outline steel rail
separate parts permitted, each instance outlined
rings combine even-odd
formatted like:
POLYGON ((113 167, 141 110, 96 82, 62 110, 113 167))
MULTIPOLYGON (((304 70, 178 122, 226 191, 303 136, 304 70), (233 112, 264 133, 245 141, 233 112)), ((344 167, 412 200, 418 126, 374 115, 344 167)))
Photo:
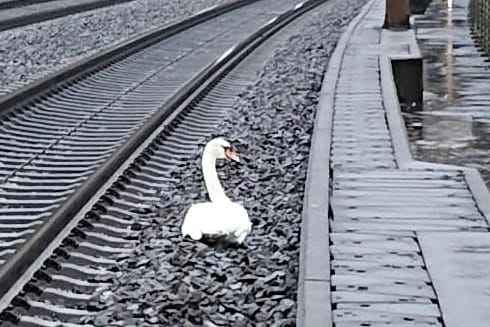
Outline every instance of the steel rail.
POLYGON ((292 9, 272 19, 244 40, 238 43, 227 51, 218 59, 206 67, 196 75, 180 89, 138 130, 61 205, 46 221, 38 231, 21 246, 18 250, 0 269, 0 297, 6 294, 33 263, 42 254, 44 249, 50 246, 62 230, 75 219, 83 219, 81 212, 89 204, 94 203, 94 195, 108 189, 116 179, 115 173, 131 165, 131 158, 143 151, 142 145, 147 143, 149 138, 156 131, 169 123, 183 107, 198 98, 255 49, 276 32, 296 18, 306 12, 321 4, 325 0, 309 0, 296 6, 292 9))

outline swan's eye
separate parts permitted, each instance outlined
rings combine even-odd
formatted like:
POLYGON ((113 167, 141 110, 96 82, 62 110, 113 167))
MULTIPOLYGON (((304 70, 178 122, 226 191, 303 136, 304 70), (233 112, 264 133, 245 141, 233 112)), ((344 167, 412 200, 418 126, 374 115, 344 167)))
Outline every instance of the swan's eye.
POLYGON ((222 146, 226 153, 226 151, 233 151, 232 147, 230 146, 222 146))

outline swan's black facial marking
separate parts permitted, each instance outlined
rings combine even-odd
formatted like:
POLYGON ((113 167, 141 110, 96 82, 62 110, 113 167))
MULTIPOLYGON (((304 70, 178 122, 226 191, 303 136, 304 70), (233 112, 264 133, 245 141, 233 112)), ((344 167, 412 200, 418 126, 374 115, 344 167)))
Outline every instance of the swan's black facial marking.
POLYGON ((228 151, 235 152, 234 148, 231 146, 223 146, 225 145, 222 146, 225 152, 228 151))
POLYGON ((224 150, 225 156, 227 159, 232 161, 239 162, 239 158, 237 154, 234 149, 230 146, 222 146, 224 150))
POLYGON ((235 152, 235 149, 230 145, 221 145, 221 146, 225 152, 226 153, 228 151, 235 152))

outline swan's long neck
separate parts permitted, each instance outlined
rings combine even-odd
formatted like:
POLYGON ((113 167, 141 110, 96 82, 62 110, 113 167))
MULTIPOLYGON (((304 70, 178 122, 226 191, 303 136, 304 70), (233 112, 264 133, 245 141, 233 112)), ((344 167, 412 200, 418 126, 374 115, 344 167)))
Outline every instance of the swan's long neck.
POLYGON ((205 183, 208 193, 211 202, 230 201, 226 195, 222 186, 219 180, 216 168, 216 158, 212 154, 205 150, 202 159, 202 167, 205 183))

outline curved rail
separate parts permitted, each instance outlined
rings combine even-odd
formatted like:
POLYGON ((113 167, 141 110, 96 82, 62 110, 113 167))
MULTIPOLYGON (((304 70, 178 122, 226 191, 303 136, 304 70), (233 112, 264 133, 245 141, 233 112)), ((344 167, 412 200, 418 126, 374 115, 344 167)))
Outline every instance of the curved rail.
MULTIPOLYGON (((91 208, 95 202, 94 195, 104 190, 109 190, 116 180, 120 179, 120 172, 124 171, 136 161, 143 160, 138 155, 145 157, 144 151, 150 139, 158 138, 160 132, 167 133, 170 125, 180 123, 183 118, 175 119, 188 108, 194 106, 196 101, 209 93, 220 80, 225 79, 226 75, 255 49, 271 36, 287 24, 302 14, 320 4, 322 0, 311 0, 297 5, 292 9, 271 20, 246 39, 231 48, 221 57, 200 72, 182 88, 132 136, 127 140, 121 148, 102 166, 50 217, 38 232, 13 256, 7 262, 0 270, 0 294, 4 295, 12 288, 19 278, 26 270, 42 253, 45 248, 53 242, 64 228, 75 220, 80 221, 84 215, 88 219, 98 215, 97 211, 100 207, 100 203, 91 208)), ((215 115, 209 111, 204 113, 205 117, 212 120, 215 115)), ((177 139, 169 140, 169 142, 186 142, 185 137, 181 140, 177 139)), ((103 203, 108 196, 102 196, 103 203)), ((205 118, 201 124, 207 124, 205 118)), ((117 185, 122 183, 118 180, 117 185)), ((57 239, 58 244, 62 241, 57 239)), ((89 222, 84 223, 90 226, 89 222)))

